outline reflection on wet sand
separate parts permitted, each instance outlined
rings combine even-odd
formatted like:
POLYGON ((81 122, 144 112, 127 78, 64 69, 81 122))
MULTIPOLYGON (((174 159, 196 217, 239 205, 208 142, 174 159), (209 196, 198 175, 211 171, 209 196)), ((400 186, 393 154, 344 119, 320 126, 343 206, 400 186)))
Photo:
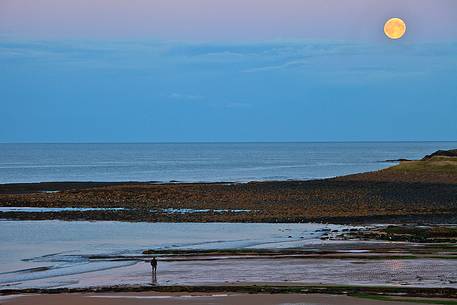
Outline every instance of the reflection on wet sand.
POLYGON ((171 285, 190 285, 195 286, 267 283, 318 285, 377 285, 395 287, 445 287, 457 289, 457 274, 453 254, 456 250, 453 246, 371 241, 332 241, 319 239, 325 235, 348 231, 351 227, 317 224, 215 224, 140 223, 36 222, 3 221, 0 233, 4 252, 0 253, 0 290, 32 288, 63 288, 111 287, 129 285, 145 287, 171 285), (161 266, 150 264, 154 256, 161 266))
MULTIPOLYGON (((6 304, 11 305, 24 305, 35 304, 58 305, 77 305, 81 304, 90 305, 141 305, 145 304, 154 305, 231 305, 235 304, 240 305, 249 305, 253 304, 272 305, 298 304, 303 305, 381 305, 412 305, 417 304, 417 298, 414 302, 408 302, 408 299, 398 297, 391 301, 388 299, 382 302, 377 300, 339 295, 305 294, 265 294, 209 293, 164 293, 146 292, 144 293, 128 293, 90 294, 69 294, 47 295, 23 295, 9 299, 6 304)), ((423 304, 427 304, 426 300, 422 300, 423 304)))

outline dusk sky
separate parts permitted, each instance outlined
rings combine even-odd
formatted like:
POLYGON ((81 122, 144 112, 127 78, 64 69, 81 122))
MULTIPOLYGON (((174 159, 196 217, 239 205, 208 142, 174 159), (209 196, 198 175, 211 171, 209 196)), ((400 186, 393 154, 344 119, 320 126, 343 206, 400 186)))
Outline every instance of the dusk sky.
POLYGON ((275 1, 269 0, 131 0, 0 0, 0 142, 165 142, 200 141, 328 141, 457 140, 457 0, 324 0, 320 1, 294 0, 275 1), (401 40, 390 40, 383 33, 384 22, 391 17, 400 17, 407 22, 407 33, 401 40))

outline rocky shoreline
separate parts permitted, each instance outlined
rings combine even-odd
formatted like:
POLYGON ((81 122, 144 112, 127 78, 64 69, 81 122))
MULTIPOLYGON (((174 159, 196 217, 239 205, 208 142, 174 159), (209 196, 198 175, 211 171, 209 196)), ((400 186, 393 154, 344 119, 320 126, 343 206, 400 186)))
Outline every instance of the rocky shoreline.
POLYGON ((321 180, 299 181, 271 181, 240 183, 172 183, 138 182, 59 182, 20 184, 0 184, 0 207, 102 208, 119 210, 40 212, 6 211, 0 212, 0 219, 33 220, 57 219, 62 220, 97 220, 161 222, 299 222, 371 223, 457 223, 457 158, 452 156, 447 152, 438 152, 419 161, 405 161, 395 166, 379 171, 321 180))
MULTIPOLYGON (((109 210, 33 212, 13 211, 0 212, 0 218, 20 220, 75 220, 149 222, 261 222, 278 223, 323 222, 347 224, 394 223, 457 223, 457 183, 419 183, 373 181, 362 180, 357 176, 332 179, 311 181, 257 182, 242 184, 150 184, 143 183, 97 186, 87 183, 84 187, 65 190, 67 184, 56 184, 60 190, 51 193, 37 192, 22 194, 6 193, 0 194, 1 207, 98 208, 117 208, 117 210, 109 210)), ((27 184, 20 187, 26 188, 27 184)))

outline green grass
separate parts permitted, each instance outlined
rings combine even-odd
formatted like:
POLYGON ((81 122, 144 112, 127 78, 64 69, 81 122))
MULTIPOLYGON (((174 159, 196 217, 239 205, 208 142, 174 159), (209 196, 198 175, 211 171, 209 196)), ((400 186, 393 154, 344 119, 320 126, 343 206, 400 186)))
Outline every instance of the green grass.
POLYGON ((421 299, 405 298, 401 298, 381 295, 361 294, 352 295, 355 297, 361 298, 381 301, 406 302, 422 304, 428 304, 449 305, 457 305, 457 300, 449 300, 427 299, 421 299))
POLYGON ((424 161, 405 161, 396 166, 389 168, 389 170, 394 171, 417 172, 424 172, 447 173, 453 174, 457 173, 457 158, 451 158, 435 157, 431 159, 424 161))

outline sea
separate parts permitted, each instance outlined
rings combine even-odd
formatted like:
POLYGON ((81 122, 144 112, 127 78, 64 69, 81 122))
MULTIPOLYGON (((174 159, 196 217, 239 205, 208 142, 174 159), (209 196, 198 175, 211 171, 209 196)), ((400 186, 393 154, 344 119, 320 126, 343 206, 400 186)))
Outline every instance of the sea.
POLYGON ((330 142, 328 143, 167 143, 135 144, 0 144, 0 183, 42 182, 51 181, 141 181, 168 182, 172 181, 189 182, 239 182, 273 180, 317 179, 382 169, 393 164, 383 161, 403 158, 410 159, 418 159, 439 149, 457 148, 457 142, 348 142, 342 143, 330 142))

